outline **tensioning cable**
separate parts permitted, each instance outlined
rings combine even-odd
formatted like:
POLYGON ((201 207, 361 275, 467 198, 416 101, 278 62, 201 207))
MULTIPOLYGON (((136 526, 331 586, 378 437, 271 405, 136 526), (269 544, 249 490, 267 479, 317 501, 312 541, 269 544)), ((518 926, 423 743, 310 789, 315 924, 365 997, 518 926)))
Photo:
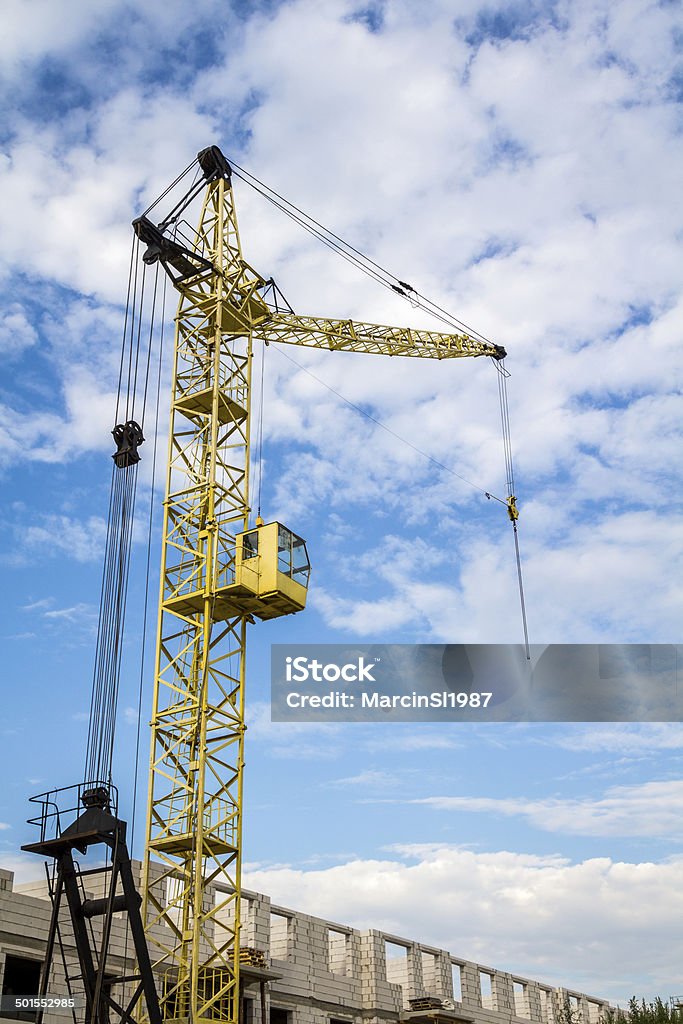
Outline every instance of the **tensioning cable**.
MULTIPOLYGON (((231 167, 236 176, 289 218, 338 255, 379 284, 408 300, 412 307, 421 309, 458 332, 462 331, 471 337, 492 344, 489 338, 471 328, 441 306, 423 295, 403 279, 396 276, 295 205, 230 159, 231 167)), ((498 376, 498 389, 506 475, 507 499, 499 498, 462 477, 458 477, 484 493, 487 498, 494 499, 505 505, 513 530, 521 611, 526 657, 530 659, 528 631, 518 531, 519 510, 516 503, 507 386, 507 380, 510 375, 504 365, 504 360, 493 360, 498 376)), ((460 475, 430 457, 330 387, 290 356, 286 357, 358 411, 439 466, 456 476, 460 475)))

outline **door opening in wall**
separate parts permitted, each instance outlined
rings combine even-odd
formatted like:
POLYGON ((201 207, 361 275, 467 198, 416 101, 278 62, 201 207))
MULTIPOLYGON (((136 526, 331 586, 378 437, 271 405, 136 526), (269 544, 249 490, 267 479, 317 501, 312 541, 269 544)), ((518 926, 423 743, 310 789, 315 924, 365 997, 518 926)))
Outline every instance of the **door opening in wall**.
MULTIPOLYGON (((5 964, 2 983, 2 996, 37 996, 39 992, 42 961, 12 954, 7 954, 5 958, 5 964)), ((35 1021, 37 1010, 12 1010, 6 1009, 0 1011, 1 1016, 27 1021, 35 1021)))
POLYGON ((293 1016, 292 1011, 283 1008, 271 1006, 270 1011, 270 1024, 293 1024, 293 1016))
POLYGON ((254 1024, 254 1018, 253 1007, 254 999, 247 997, 242 997, 240 1009, 240 1024, 254 1024))

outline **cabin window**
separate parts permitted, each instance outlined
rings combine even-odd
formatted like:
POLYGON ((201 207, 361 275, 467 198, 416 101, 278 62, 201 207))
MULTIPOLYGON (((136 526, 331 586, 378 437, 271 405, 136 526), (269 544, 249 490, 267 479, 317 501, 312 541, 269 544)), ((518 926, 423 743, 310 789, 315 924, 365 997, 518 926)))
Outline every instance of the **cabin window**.
POLYGON ((258 531, 254 531, 244 535, 242 539, 242 556, 243 560, 249 559, 258 556, 258 531))

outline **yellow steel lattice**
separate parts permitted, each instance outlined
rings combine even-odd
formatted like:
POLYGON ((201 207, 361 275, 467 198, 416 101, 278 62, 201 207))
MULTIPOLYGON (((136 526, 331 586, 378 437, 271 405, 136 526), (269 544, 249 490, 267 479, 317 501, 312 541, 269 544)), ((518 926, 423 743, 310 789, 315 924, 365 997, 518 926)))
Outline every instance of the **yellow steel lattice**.
POLYGON ((237 1021, 239 1002, 239 934, 246 613, 234 594, 236 536, 248 528, 250 389, 253 338, 317 348, 440 359, 487 355, 500 360, 502 349, 469 336, 272 312, 262 295, 268 283, 243 260, 231 185, 226 176, 208 183, 195 241, 195 251, 211 263, 173 282, 181 294, 176 321, 172 407, 164 518, 161 587, 152 732, 146 850, 143 873, 144 919, 155 972, 162 977, 161 994, 163 1018, 182 1022, 237 1021), (221 899, 214 900, 212 883, 221 882, 221 899))

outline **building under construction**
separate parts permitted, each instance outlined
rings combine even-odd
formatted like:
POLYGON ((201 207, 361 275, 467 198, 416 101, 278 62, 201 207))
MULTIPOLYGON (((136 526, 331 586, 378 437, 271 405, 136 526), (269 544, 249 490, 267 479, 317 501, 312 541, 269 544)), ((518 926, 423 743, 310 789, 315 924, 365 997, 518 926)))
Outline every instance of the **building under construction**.
MULTIPOLYGON (((363 931, 272 904, 268 896, 243 890, 241 900, 242 937, 240 970, 242 995, 240 1017, 247 1024, 484 1024, 598 1024, 608 1005, 604 1000, 565 988, 557 988, 460 958, 452 952, 374 929, 363 931)), ((51 916, 51 905, 46 882, 12 886, 12 872, 0 871, 0 973, 3 993, 37 993, 51 916)), ((58 961, 51 983, 51 994, 77 999, 76 1018, 83 1019, 84 995, 78 972, 78 957, 72 941, 64 946, 65 961, 58 961), (64 976, 64 962, 71 976, 68 986, 64 976)), ((120 976, 132 975, 135 967, 121 916, 112 923, 109 971, 120 976)), ((220 882, 207 887, 207 896, 216 906, 226 898, 220 882)), ((47 1014, 45 1019, 68 1024, 72 1018, 69 1008, 47 1014)), ((35 1022, 35 1011, 5 1012, 6 1017, 35 1022)), ((95 941, 101 941, 101 924, 95 924, 95 941)), ((97 898, 97 891, 87 891, 87 898, 97 898)), ((134 872, 139 879, 140 864, 134 864, 134 872)), ((63 929, 69 934, 66 914, 63 929)))
MULTIPOLYGON (((250 498, 253 345, 285 344, 319 349, 421 359, 489 358, 497 369, 507 473, 505 505, 517 545, 517 520, 505 393, 504 349, 464 327, 409 286, 366 259, 363 267, 380 283, 439 317, 451 333, 295 314, 274 282, 255 271, 243 257, 232 183, 235 168, 216 147, 208 147, 133 224, 134 234, 120 364, 107 538, 84 770, 75 785, 35 796, 34 839, 23 848, 49 863, 45 884, 13 888, 9 873, 0 880, 0 953, 3 963, 4 1011, 41 1024, 58 1012, 49 999, 64 993, 73 1024, 315 1024, 358 1021, 473 1022, 484 1024, 513 1020, 566 1024, 567 1000, 586 1024, 596 1024, 604 1003, 462 961, 450 953, 376 931, 361 932, 271 905, 269 898, 241 890, 246 650, 248 624, 302 611, 306 601, 311 566, 305 541, 283 523, 265 522, 250 498), (175 330, 151 734, 145 850, 141 865, 130 861, 126 823, 120 818, 113 759, 137 470, 145 435, 159 433, 146 411, 163 380, 163 314, 154 305, 169 281, 179 296, 175 330), (174 188, 179 191, 161 221, 150 215, 174 188), (14 994, 27 998, 27 1005, 6 1007, 14 994), (192 228, 186 219, 195 202, 199 209, 192 228)), ((342 255, 359 265, 359 252, 347 246, 342 255)), ((339 250, 340 239, 328 232, 324 237, 339 250)), ((288 213, 284 199, 266 195, 288 213)), ((318 238, 322 226, 307 219, 318 238)), ((302 211, 288 208, 300 224, 302 211)))

